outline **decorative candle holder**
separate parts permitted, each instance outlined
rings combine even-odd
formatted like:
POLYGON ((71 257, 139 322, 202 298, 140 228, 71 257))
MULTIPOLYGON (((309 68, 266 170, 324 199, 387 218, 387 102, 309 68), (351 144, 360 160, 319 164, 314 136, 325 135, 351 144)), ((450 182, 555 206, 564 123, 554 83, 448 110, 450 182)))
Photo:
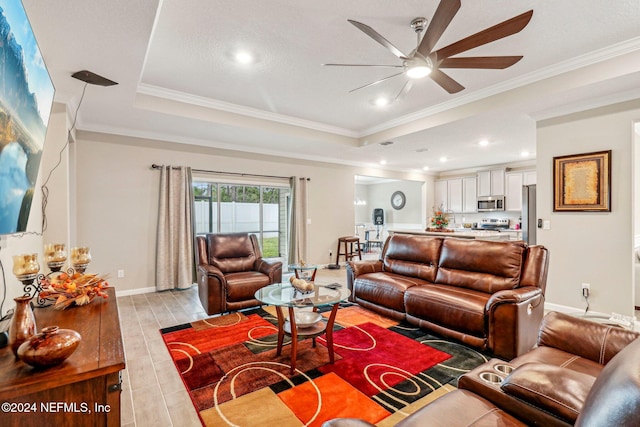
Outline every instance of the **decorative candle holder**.
POLYGON ((24 295, 32 298, 39 293, 42 289, 40 285, 40 280, 36 281, 40 267, 37 260, 37 254, 23 254, 19 255, 13 256, 13 273, 23 285, 24 291, 24 295))
POLYGON ((47 265, 52 272, 57 272, 61 270, 65 263, 67 259, 67 253, 64 244, 46 244, 44 248, 44 253, 45 261, 47 265))
POLYGON ((39 307, 43 307, 53 304, 49 300, 39 297, 44 287, 50 282, 50 276, 66 273, 68 276, 72 276, 77 272, 83 275, 92 258, 89 247, 75 247, 71 249, 71 266, 64 273, 62 270, 67 260, 67 253, 64 244, 44 244, 44 258, 47 265, 51 271, 47 274, 39 274, 40 266, 37 259, 37 254, 25 254, 13 256, 13 273, 23 285, 24 289, 24 297, 33 298, 37 296, 36 302, 39 307))
POLYGON ((71 259, 73 267, 76 271, 80 273, 84 273, 88 265, 92 259, 89 247, 76 247, 71 249, 71 259))

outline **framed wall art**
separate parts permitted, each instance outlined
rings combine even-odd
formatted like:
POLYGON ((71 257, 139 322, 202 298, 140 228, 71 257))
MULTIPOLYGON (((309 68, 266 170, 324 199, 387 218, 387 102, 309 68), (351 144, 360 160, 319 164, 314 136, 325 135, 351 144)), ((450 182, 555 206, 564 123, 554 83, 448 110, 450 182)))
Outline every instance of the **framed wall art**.
POLYGON ((571 212, 611 212, 611 150, 574 155, 553 157, 554 212, 560 212, 564 211, 571 212))

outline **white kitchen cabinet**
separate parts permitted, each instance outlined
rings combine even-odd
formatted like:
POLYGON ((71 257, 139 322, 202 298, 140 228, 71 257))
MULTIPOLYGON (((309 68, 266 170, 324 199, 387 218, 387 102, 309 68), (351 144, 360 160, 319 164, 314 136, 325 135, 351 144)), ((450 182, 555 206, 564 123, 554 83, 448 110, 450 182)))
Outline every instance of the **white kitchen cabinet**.
POLYGON ((521 211, 522 207, 522 197, 523 175, 521 172, 509 172, 505 174, 506 185, 505 204, 505 210, 510 211, 521 211))
POLYGON ((462 179, 452 179, 447 181, 448 187, 448 210, 452 211, 456 213, 463 211, 463 192, 462 179))
POLYGON ((476 181, 477 181, 475 177, 471 177, 467 178, 462 178, 463 207, 462 212, 465 213, 472 213, 477 212, 477 188, 476 181))
POLYGON ((438 209, 441 205, 445 211, 448 209, 448 184, 447 180, 441 180, 435 182, 434 203, 433 209, 438 209))
POLYGON ((444 210, 455 213, 469 213, 476 212, 476 204, 477 200, 476 191, 476 177, 466 177, 464 178, 455 178, 435 181, 434 204, 434 208, 438 208, 442 205, 444 210))
POLYGON ((505 172, 502 168, 497 170, 483 171, 477 173, 477 196, 497 196, 505 194, 505 172))
POLYGON ((477 196, 491 196, 491 175, 490 171, 477 172, 477 196))
POLYGON ((536 179, 537 175, 535 170, 531 170, 533 171, 523 171, 523 185, 531 185, 536 184, 536 179))
POLYGON ((530 185, 536 183, 536 171, 517 171, 513 172, 507 172, 505 175, 506 188, 505 197, 505 209, 508 211, 521 211, 522 207, 522 189, 523 185, 530 185))

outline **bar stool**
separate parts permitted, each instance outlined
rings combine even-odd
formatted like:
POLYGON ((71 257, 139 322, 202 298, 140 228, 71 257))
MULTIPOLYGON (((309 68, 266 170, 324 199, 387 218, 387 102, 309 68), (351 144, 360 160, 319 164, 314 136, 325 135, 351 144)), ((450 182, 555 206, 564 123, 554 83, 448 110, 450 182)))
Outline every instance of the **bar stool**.
POLYGON ((358 236, 344 236, 338 238, 338 244, 336 254, 336 266, 339 267, 339 259, 342 254, 347 262, 357 255, 361 261, 362 259, 360 244, 360 240, 358 236), (342 244, 345 252, 341 252, 341 246, 342 244))

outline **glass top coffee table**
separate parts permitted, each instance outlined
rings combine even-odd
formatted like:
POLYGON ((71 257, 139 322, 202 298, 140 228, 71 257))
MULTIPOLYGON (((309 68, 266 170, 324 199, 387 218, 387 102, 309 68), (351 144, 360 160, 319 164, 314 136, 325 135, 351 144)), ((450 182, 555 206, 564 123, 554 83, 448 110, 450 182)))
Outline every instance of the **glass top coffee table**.
POLYGON ((287 283, 268 285, 255 293, 255 298, 265 304, 276 306, 278 325, 277 357, 281 354, 285 334, 291 336, 291 374, 295 372, 298 337, 313 338, 313 346, 315 346, 315 338, 326 332, 326 340, 330 363, 334 363, 333 338, 333 327, 339 304, 350 296, 350 291, 344 286, 338 284, 326 285, 314 285, 313 291, 304 293, 287 283), (330 315, 326 320, 317 312, 317 308, 323 306, 333 306, 330 315), (288 309, 288 319, 285 318, 284 309, 288 309), (313 311, 295 309, 309 308, 313 311))

